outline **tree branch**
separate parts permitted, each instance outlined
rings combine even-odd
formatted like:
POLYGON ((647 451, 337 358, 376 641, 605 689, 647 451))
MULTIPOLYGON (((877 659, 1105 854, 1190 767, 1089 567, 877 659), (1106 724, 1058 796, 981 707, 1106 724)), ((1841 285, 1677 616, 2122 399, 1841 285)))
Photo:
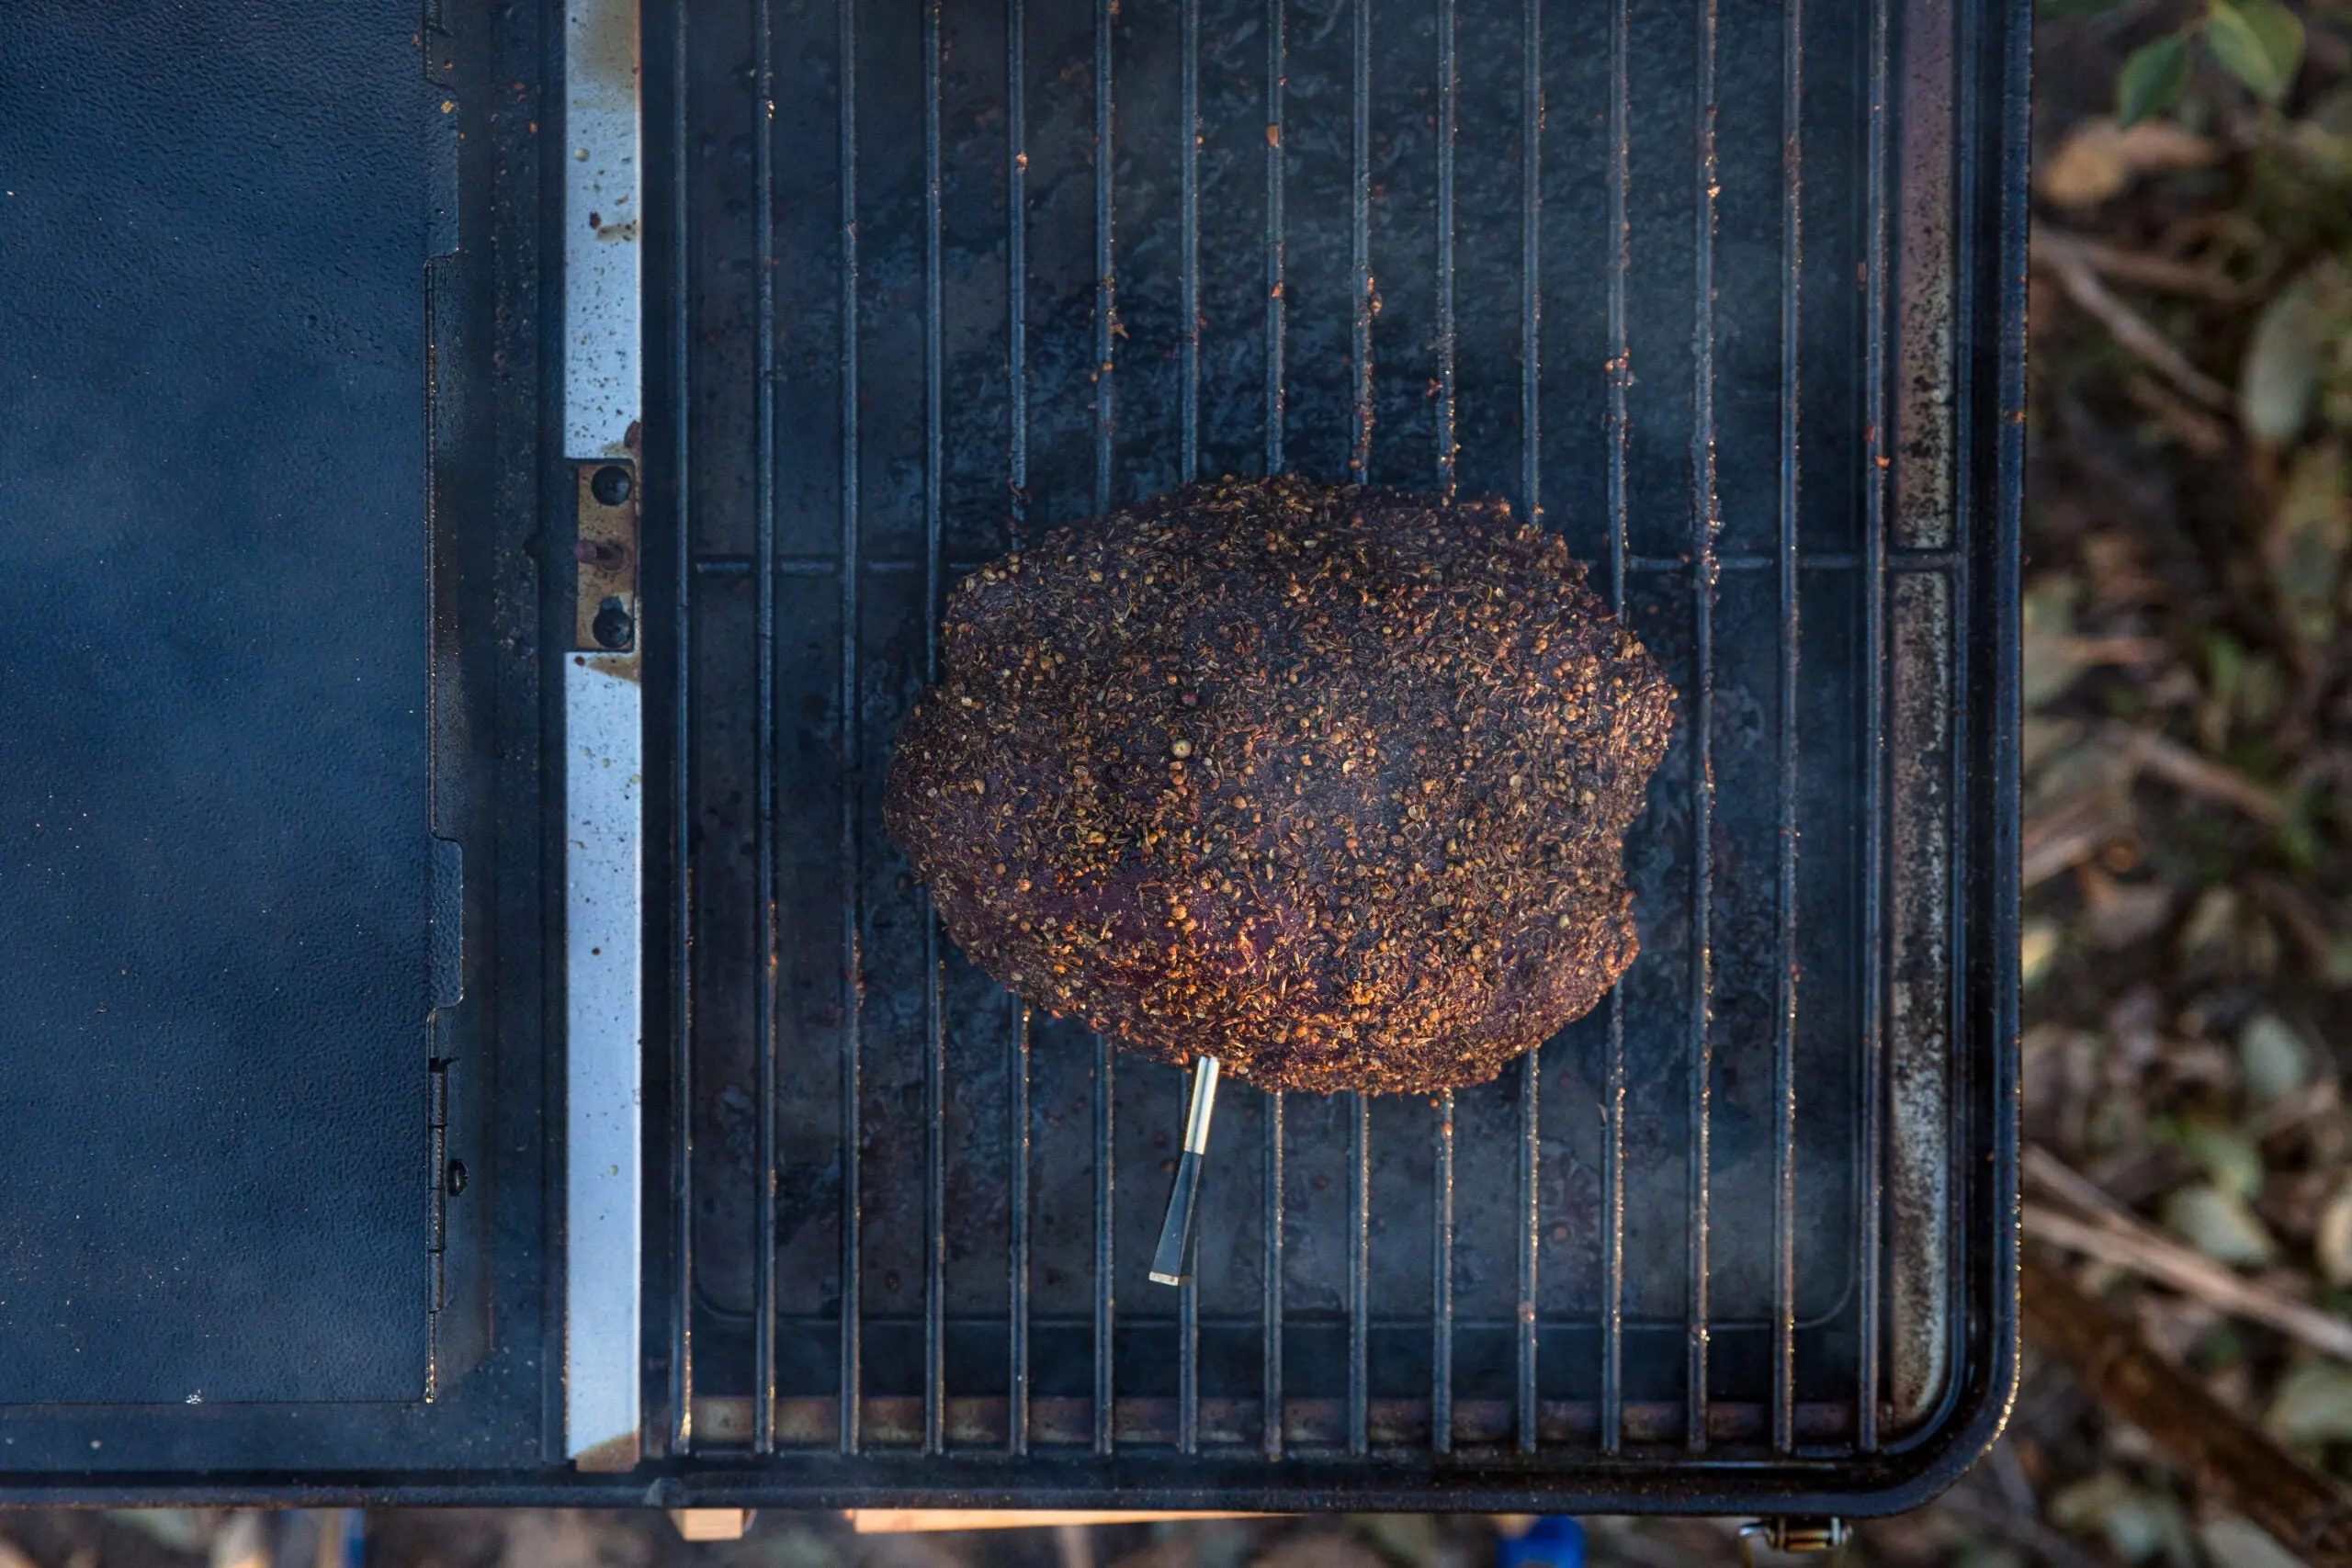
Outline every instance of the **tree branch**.
POLYGON ((2135 1326, 2081 1291, 2063 1270, 2028 1257, 2021 1264, 2021 1305, 2026 1335, 2041 1350, 2063 1363, 2109 1414, 2136 1428, 2166 1452, 2211 1499, 2253 1521, 2317 1568, 2352 1568, 2352 1506, 2335 1484, 2212 1396, 2147 1344, 2135 1326))

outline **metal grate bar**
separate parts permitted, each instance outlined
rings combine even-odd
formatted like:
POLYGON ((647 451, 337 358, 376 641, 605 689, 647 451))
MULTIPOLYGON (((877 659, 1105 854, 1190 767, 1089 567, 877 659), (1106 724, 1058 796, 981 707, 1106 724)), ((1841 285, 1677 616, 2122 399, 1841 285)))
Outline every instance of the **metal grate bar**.
MULTIPOLYGON (((1959 552, 1945 549, 1906 550, 1889 547, 1885 558, 1891 568, 1909 571, 1955 570, 1962 564, 1959 552)), ((760 572, 756 558, 740 555, 709 554, 695 557, 689 569, 696 576, 721 578, 752 578, 760 572)), ((832 556, 800 556, 779 553, 773 572, 781 577, 831 577, 839 574, 841 563, 832 556)), ((1690 556, 1626 556, 1623 569, 1631 576, 1680 576, 1689 573, 1693 563, 1690 556)), ((1775 552, 1717 553, 1713 564, 1718 573, 1778 570, 1782 562, 1775 552)), ((927 569, 922 558, 874 554, 862 557, 858 569, 871 575, 911 574, 927 569)), ((1804 553, 1796 564, 1807 571, 1853 570, 1865 563, 1859 553, 1815 550, 1804 553)), ((983 564, 977 560, 944 560, 943 569, 950 574, 966 574, 983 564)))
POLYGON ((1438 0, 1437 26, 1439 88, 1439 123, 1436 129, 1436 233, 1437 254, 1436 351, 1438 365, 1436 475, 1439 491, 1450 500, 1456 491, 1456 439, 1455 159, 1460 84, 1455 0, 1438 0))
POLYGON ((1007 60, 1006 294, 1007 299, 1008 502, 1012 547, 1018 548, 1027 516, 1028 397, 1026 281, 1026 175, 1027 171, 1024 0, 1007 0, 1007 60))
POLYGON ((1776 971, 1773 1287, 1775 1338, 1772 1353, 1772 1447, 1776 1453, 1789 1454, 1795 1443, 1795 1073, 1797 874, 1796 800, 1798 790, 1799 433, 1803 181, 1802 147, 1804 0, 1784 0, 1782 130, 1784 166, 1781 319, 1781 336, 1779 504, 1780 731, 1779 741, 1780 791, 1778 892, 1781 927, 1776 971))
POLYGON ((1359 1091, 1351 1095, 1348 1252, 1349 1374, 1348 1439, 1350 1454, 1360 1455, 1369 1450, 1369 1391, 1368 1366, 1370 1293, 1368 1230, 1371 1145, 1370 1097, 1359 1091))
POLYGON ((1539 522, 1543 513, 1541 481, 1540 321, 1541 310, 1541 141, 1544 116, 1544 88, 1541 28, 1542 0, 1526 0, 1523 13, 1521 140, 1522 212, 1521 299, 1521 428, 1523 466, 1521 488, 1529 519, 1539 522))
MULTIPOLYGON (((674 670, 672 775, 673 939, 673 1154, 675 1277, 672 1280, 671 1426, 673 1447, 683 1453, 693 1443, 695 1269, 694 1006, 695 869, 693 856, 691 678, 693 638, 691 398, 674 398, 672 426, 674 545, 673 624, 674 670)), ((691 385, 691 331, 688 298, 687 109, 688 17, 684 6, 675 15, 673 40, 672 202, 672 377, 681 391, 691 385)))
POLYGON ((1096 289, 1094 374, 1096 378, 1094 508, 1098 516, 1112 504, 1113 439, 1114 425, 1114 340, 1117 326, 1113 223, 1114 120, 1113 0, 1096 0, 1094 32, 1093 164, 1094 174, 1094 271, 1096 289))
POLYGON ((1114 1287, 1114 1049, 1107 1037, 1098 1036, 1094 1102, 1094 1195, 1095 1199, 1093 1344, 1093 1445, 1097 1453, 1111 1453, 1115 1439, 1114 1361, 1115 1298, 1114 1287))
POLYGON ((1031 1214, 1030 1011, 1026 1003, 1012 1002, 1013 1025, 1009 1048, 1009 1204, 1008 1450, 1017 1457, 1029 1450, 1031 1380, 1029 1342, 1031 1255, 1031 1214))
MULTIPOLYGON (((943 434, 942 273, 942 175, 940 133, 941 0, 928 0, 922 13, 924 175, 924 317, 925 427, 923 497, 925 521, 924 652, 926 684, 938 679, 938 625, 941 610, 943 434)), ((945 1385, 945 1035, 939 921, 927 889, 919 897, 923 933, 925 1042, 924 1337, 924 1452, 944 1452, 945 1385)))
MULTIPOLYGON (((1202 318, 1199 267, 1199 158, 1201 129, 1199 107, 1199 0, 1182 0, 1181 10, 1181 141, 1179 152, 1182 247, 1179 261, 1182 324, 1180 456, 1179 482, 1190 482, 1198 477, 1202 318)), ((1199 1343, 1199 1284, 1197 1265, 1187 1263, 1179 1290, 1180 1450, 1188 1454, 1198 1452, 1200 1436, 1199 1343)), ((1200 1070, 1196 1066, 1186 1072, 1187 1104, 1193 1075, 1200 1070)), ((1198 1254, 1196 1238, 1189 1243, 1193 1259, 1198 1254)))
POLYGON ((1715 141, 1717 0, 1704 0, 1700 12, 1695 91, 1697 108, 1695 187, 1692 465, 1692 587, 1694 685, 1690 694, 1696 774, 1692 790, 1691 984, 1688 1252, 1686 1370, 1686 1448, 1699 1453, 1707 1447, 1710 1330, 1710 1280, 1713 942, 1714 783, 1712 741, 1714 671, 1713 612, 1715 589, 1715 541, 1721 526, 1716 483, 1714 257, 1718 168, 1715 141))
POLYGON ((1538 1241, 1540 1231, 1540 1051, 1530 1051, 1521 1058, 1521 1074, 1518 1257, 1517 1260, 1516 1362, 1516 1441, 1521 1452, 1532 1452, 1538 1440, 1537 1362, 1538 1241))
POLYGON ((1200 217, 1199 157, 1201 136, 1199 89, 1200 0, 1182 0, 1181 11, 1182 133, 1179 152, 1182 242, 1179 265, 1182 319, 1180 481, 1189 482, 1198 476, 1202 320, 1199 262, 1200 217))
MULTIPOLYGON (((862 1351, 861 1051, 863 886, 856 767, 862 756, 858 678, 858 558, 861 541, 859 487, 856 18, 858 0, 840 0, 837 17, 840 51, 840 404, 842 455, 841 689, 842 755, 852 774, 842 801, 842 870, 848 891, 842 960, 843 1035, 840 1140, 841 1182, 841 1340, 838 1439, 842 1451, 855 1454, 861 1444, 862 1351)), ((763 1165, 763 1207, 772 1212, 775 1169, 772 1161, 763 1165)), ((763 1384, 755 1420, 764 1419, 771 1402, 763 1384)), ((763 1097, 763 1117, 772 1116, 772 1092, 763 1097)), ((763 1247, 773 1248, 773 1224, 763 1237, 763 1247)), ((773 976, 776 959, 772 950, 766 968, 773 976)))
POLYGON ((1433 1183, 1433 1305, 1432 1382, 1430 1438, 1435 1452, 1452 1452, 1453 1398, 1454 1100, 1452 1089, 1442 1092, 1437 1108, 1435 1162, 1433 1183))
POLYGON ((1354 0, 1351 11, 1353 53, 1351 92, 1351 226, 1352 298, 1351 378, 1353 425, 1349 466, 1351 477, 1360 482, 1369 479, 1373 426, 1373 287, 1369 220, 1371 173, 1371 29, 1369 0, 1354 0))
POLYGON ((1283 1094, 1278 1090, 1265 1094, 1266 1123, 1264 1134, 1261 1386, 1261 1448, 1268 1460, 1279 1460, 1284 1448, 1283 1359, 1284 1224, 1283 1094))
MULTIPOLYGON (((1626 293, 1630 267, 1628 214, 1630 85, 1629 65, 1630 0, 1616 0, 1611 17, 1607 229, 1612 242, 1607 291, 1607 313, 1610 347, 1606 454, 1611 604, 1620 620, 1624 616, 1628 518, 1627 467, 1629 438, 1627 395, 1631 378, 1626 293)), ((1623 1446, 1623 1283, 1625 1196, 1624 1110, 1626 1089, 1623 986, 1611 988, 1608 1000, 1608 1060, 1601 1110, 1604 1127, 1602 1253, 1600 1450, 1612 1455, 1623 1446)))
MULTIPOLYGON (((1351 11, 1351 214, 1353 426, 1350 462, 1351 477, 1360 482, 1370 478, 1374 416, 1373 276, 1370 235, 1371 164, 1371 0, 1355 0, 1351 11)), ((1356 1456, 1367 1452, 1370 1445, 1368 1367, 1370 1294, 1369 1222, 1371 1144, 1370 1097, 1360 1092, 1351 1095, 1347 1304, 1349 1323, 1348 1397, 1348 1450, 1356 1456)))
MULTIPOLYGON (((1396 1336, 1428 1327, 1428 1320, 1419 1311, 1401 1310, 1396 1303, 1377 1298, 1366 1325, 1374 1337, 1396 1336)), ((1457 1303, 1454 1319, 1456 1330, 1489 1336, 1507 1335, 1515 1320, 1510 1302, 1498 1302, 1491 1312, 1466 1312, 1457 1303)), ((1233 1333, 1260 1328, 1262 1315, 1253 1307, 1227 1311, 1204 1310, 1200 1320, 1204 1332, 1233 1333)), ((1091 1327, 1091 1303, 1082 1303, 1065 1311, 1032 1311, 1032 1326, 1039 1329, 1080 1330, 1091 1327)), ((919 1309, 900 1314, 872 1312, 864 1319, 868 1328, 888 1327, 914 1332, 921 1327, 919 1309)), ((1655 1336, 1677 1334, 1682 1325, 1679 1312, 1657 1315, 1631 1314, 1632 1325, 1655 1336)), ((1728 1314, 1715 1321, 1719 1328, 1765 1335, 1772 1327, 1770 1314, 1761 1310, 1752 1316, 1728 1314)), ((831 1324, 831 1314, 785 1311, 778 1322, 787 1329, 801 1330, 831 1324)), ((1172 1430, 1176 1401, 1168 1395, 1121 1394, 1122 1406, 1137 1402, 1166 1407, 1168 1424, 1172 1430)), ((1550 1314, 1545 1320, 1548 1327, 1589 1328, 1595 1320, 1584 1314, 1550 1314)), ((1375 1396, 1373 1420, 1376 1430, 1383 1420, 1382 1405, 1423 1409, 1416 1398, 1375 1396)), ((1291 1391, 1292 1400, 1324 1398, 1333 1409, 1344 1412, 1344 1400, 1336 1388, 1324 1393, 1291 1391)), ((1648 1406, 1669 1412, 1673 1419, 1668 1437, 1679 1433, 1682 1412, 1679 1402, 1647 1401, 1648 1406)), ((909 1423, 919 1423, 920 1399, 910 1393, 900 1400, 901 1406, 915 1413, 909 1423)), ((1559 1399, 1546 1395, 1543 1418, 1547 1426, 1553 1424, 1559 1399)), ((966 1317, 959 1314, 950 1320, 956 1325, 998 1321, 984 1315, 966 1317)), ((950 1406, 961 1406, 972 1399, 997 1397, 956 1394, 950 1406)), ((1457 1108, 1457 1178, 1461 1168, 1461 1118, 1457 1108)), ((899 1396, 869 1393, 865 1402, 869 1406, 899 1396)), ((827 1414, 831 1412, 831 1394, 821 1396, 827 1414)), ((1072 1395, 1076 1407, 1084 1408, 1085 1396, 1072 1395)), ((1508 1400, 1494 1400, 1494 1406, 1509 1410, 1508 1400)), ((1227 1087, 1232 1087, 1237 1094, 1248 1091, 1238 1081, 1227 1087)), ((1457 1407, 1466 1407, 1469 1398, 1457 1395, 1457 1407)), ((1571 1401, 1589 1409, 1590 1401, 1571 1401)), ((1329 1321, 1336 1325, 1342 1318, 1334 1314, 1329 1321)), ((1340 1429, 1336 1418, 1331 1429, 1340 1429)), ((1750 1401, 1760 1411, 1762 1404, 1750 1401)))
MULTIPOLYGON (((773 224, 762 222, 758 229, 757 550, 760 571, 757 592, 756 892, 763 954, 758 985, 759 1052, 755 1088, 758 1188, 754 1204, 753 1451, 764 1455, 775 1448, 776 1215, 775 1179, 777 1158, 775 1104, 779 1033, 778 961, 780 945, 775 865, 777 836, 775 587, 776 468, 775 235, 773 224)), ((774 32, 768 0, 755 0, 753 14, 759 61, 759 99, 764 124, 771 122, 775 85, 774 32)), ((755 181, 763 212, 773 205, 775 176, 773 135, 755 136, 755 181)), ((842 823, 843 857, 853 863, 856 853, 854 813, 845 809, 842 823)), ((844 650, 845 668, 854 668, 854 648, 844 650)))
MULTIPOLYGON (((1025 25, 1023 0, 1007 0, 1007 349, 1009 544, 1017 549, 1026 524, 1027 487, 1026 165, 1025 25)), ((1008 1450, 1016 1456, 1027 1454, 1030 1436, 1030 1359, 1031 1220, 1030 1011, 1026 1002, 1013 1000, 1008 1070, 1009 1214, 1008 1267, 1008 1450)))
POLYGON ((1286 300, 1284 297, 1284 152, 1283 145, 1284 95, 1287 69, 1284 0, 1267 0, 1267 61, 1265 113, 1267 128, 1265 248, 1267 307, 1265 323, 1265 440, 1267 474, 1280 474, 1287 468, 1284 454, 1284 403, 1286 300))
MULTIPOLYGON (((1540 367, 1541 275, 1541 133, 1544 113, 1540 0, 1527 0, 1523 9, 1521 140, 1522 216, 1521 294, 1522 493, 1528 519, 1542 519, 1540 367)), ((1520 1179, 1521 1186, 1517 1271, 1516 1379, 1517 1446, 1521 1452, 1532 1452, 1538 1443, 1537 1334, 1540 1198, 1540 1050, 1528 1052, 1521 1063, 1520 1179)))
POLYGON ((1889 0, 1874 0, 1871 13, 1865 315, 1864 395, 1866 428, 1864 574, 1864 690, 1863 797, 1860 1134, 1856 1189, 1860 1208, 1858 1448, 1867 1454, 1879 1447, 1883 1238, 1881 1210, 1883 1099, 1884 908, 1882 880, 1885 868, 1885 672, 1886 470, 1893 455, 1888 438, 1886 320, 1889 200, 1887 174, 1891 35, 1889 0))
MULTIPOLYGON (((1267 302, 1264 324, 1265 466, 1269 475, 1284 472, 1284 358, 1285 353, 1283 109, 1287 63, 1284 0, 1267 0, 1265 105, 1267 131, 1265 227, 1263 240, 1267 302)), ((1283 1407, 1284 1224, 1283 1094, 1279 1089, 1266 1094, 1262 1219, 1261 1308, 1261 1450, 1270 1461, 1281 1458, 1284 1446, 1283 1407)))
MULTIPOLYGON (((1964 627, 1971 620, 1973 574, 1965 564, 1979 502, 1976 468, 1959 456, 1976 449, 1975 360, 1956 351, 1950 357, 1950 531, 1944 538, 1962 558, 1950 584, 1951 625, 1964 627)), ((1983 55, 1973 49, 1958 51, 1952 175, 1962 210, 1978 199, 1982 136, 1973 129, 1980 109, 1983 55)), ((1950 1209, 1948 1226, 1957 1229, 1969 1225, 1970 1184, 1962 1179, 1968 1145, 1961 1107, 1970 1096, 1973 1068, 1967 1052, 1950 1049, 1944 1178, 1950 1209)), ((1953 1020, 1965 1017, 1968 1005, 1969 927, 1958 914, 1967 900, 1962 858, 1954 854, 1948 863, 1945 909, 1952 940, 1943 1006, 1953 1020)), ((1972 728, 1978 721, 1966 702, 1951 703, 1947 781, 1951 825, 1965 822, 1970 813, 1972 728)), ((1956 221, 1952 238, 1953 321, 1975 321, 1979 308, 1979 235, 1973 226, 1956 221)), ((1950 637, 1951 694, 1971 689, 1975 657, 1965 635, 1950 637)), ((1945 1321, 1956 1326, 1966 1314, 1963 1271, 1946 1265, 1945 1321)), ((1959 1337, 1957 1328, 1947 1330, 1947 1351, 1959 1337)))
MULTIPOLYGON (((1456 415, 1457 400, 1455 263, 1455 156, 1459 118, 1460 73, 1455 0, 1437 0, 1438 123, 1436 129, 1437 356, 1436 471, 1439 491, 1451 499, 1457 487, 1456 415)), ((1437 1453, 1452 1452, 1453 1418, 1454 1095, 1449 1089, 1439 1097, 1435 1134, 1433 1192, 1431 1445, 1437 1453)))
MULTIPOLYGON (((1114 336, 1117 326, 1113 223, 1114 108, 1113 43, 1114 0, 1096 0, 1094 28, 1094 253, 1096 289, 1094 373, 1096 377, 1094 507, 1098 515, 1111 507, 1114 423, 1114 336)), ((1111 1453, 1115 1442, 1114 1358, 1115 1298, 1114 1285, 1115 1224, 1114 1183, 1114 1049, 1107 1037, 1097 1036, 1095 1181, 1094 1449, 1099 1453, 1111 1453)))
POLYGON ((1453 0, 1437 0, 1437 493, 1453 500, 1453 398, 1457 398, 1453 378, 1453 137, 1461 125, 1461 58, 1453 36, 1453 0))

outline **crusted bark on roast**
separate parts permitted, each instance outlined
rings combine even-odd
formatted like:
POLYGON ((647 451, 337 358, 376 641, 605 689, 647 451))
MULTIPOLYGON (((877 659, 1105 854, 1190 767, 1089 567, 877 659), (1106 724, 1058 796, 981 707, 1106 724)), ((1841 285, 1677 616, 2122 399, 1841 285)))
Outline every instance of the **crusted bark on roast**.
POLYGON ((1596 1005, 1637 953, 1622 843, 1670 739, 1673 693, 1651 657, 1606 611, 1557 537, 1515 522, 1503 502, 1467 503, 1288 479, 1205 481, 1041 538, 964 579, 945 603, 941 681, 923 694, 897 739, 884 821, 972 962, 1038 1007, 1083 1020, 1126 1048, 1172 1062, 1212 1054, 1241 1079, 1286 1089, 1426 1091, 1483 1080, 1596 1005))

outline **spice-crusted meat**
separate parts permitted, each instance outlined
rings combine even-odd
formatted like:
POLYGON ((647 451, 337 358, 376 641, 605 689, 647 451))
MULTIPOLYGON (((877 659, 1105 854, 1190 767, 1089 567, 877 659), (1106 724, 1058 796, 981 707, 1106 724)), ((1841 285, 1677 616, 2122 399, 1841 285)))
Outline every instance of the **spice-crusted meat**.
POLYGON ((1513 523, 1509 508, 1283 479, 1205 481, 1040 539, 964 579, 945 603, 942 681, 923 694, 899 735, 884 820, 972 962, 1030 1001, 1170 1062, 1214 1054, 1231 1074, 1270 1089, 1428 1091, 1485 1080, 1599 1001, 1638 952, 1621 846, 1670 739, 1672 690, 1641 644, 1606 613, 1558 538, 1513 523))

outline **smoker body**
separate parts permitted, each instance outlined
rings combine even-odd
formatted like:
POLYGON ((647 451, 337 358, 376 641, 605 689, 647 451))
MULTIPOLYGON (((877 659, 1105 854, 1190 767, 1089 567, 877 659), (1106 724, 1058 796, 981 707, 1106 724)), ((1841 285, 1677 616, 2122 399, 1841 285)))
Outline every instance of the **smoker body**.
POLYGON ((0 1281, 0 1495, 18 1501, 182 1499, 1887 1512, 1946 1484, 1992 1438, 2014 1380, 2017 630, 2027 7, 1973 0, 1657 5, 1413 0, 609 5, 254 9, 217 21, 35 6, 0 19, 9 238, 28 324, 7 344, 12 745, 0 758, 0 840, 27 879, 5 918, 20 1000, 1 1034, 27 1144, 0 1281), (1680 692, 1676 739, 1627 850, 1644 952, 1611 1000, 1497 1081, 1437 1101, 1224 1093, 1201 1197, 1202 1267, 1181 1290, 1145 1278, 1182 1123, 1183 1076, 1021 1010, 953 952, 878 827, 890 734, 925 678, 945 585, 1015 539, 1207 473, 1280 471, 1504 497, 1565 535, 1680 692))

